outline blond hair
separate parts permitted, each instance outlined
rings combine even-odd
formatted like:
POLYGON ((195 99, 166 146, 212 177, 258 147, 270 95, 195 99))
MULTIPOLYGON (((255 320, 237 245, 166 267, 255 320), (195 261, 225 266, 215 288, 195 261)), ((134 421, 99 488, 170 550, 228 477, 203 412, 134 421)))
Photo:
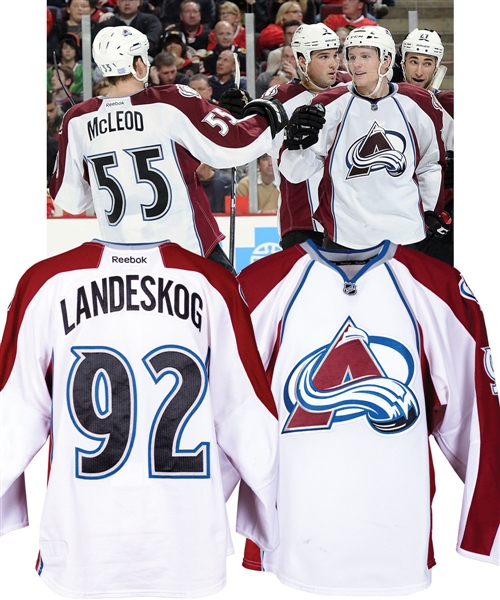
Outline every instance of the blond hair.
MULTIPOLYGON (((294 0, 292 1, 287 1, 282 3, 276 15, 275 22, 276 25, 281 25, 284 21, 284 14, 288 12, 292 7, 293 5, 298 4, 301 9, 304 15, 304 9, 299 1, 300 0, 294 0)), ((304 2, 307 6, 307 0, 304 0, 304 2)))

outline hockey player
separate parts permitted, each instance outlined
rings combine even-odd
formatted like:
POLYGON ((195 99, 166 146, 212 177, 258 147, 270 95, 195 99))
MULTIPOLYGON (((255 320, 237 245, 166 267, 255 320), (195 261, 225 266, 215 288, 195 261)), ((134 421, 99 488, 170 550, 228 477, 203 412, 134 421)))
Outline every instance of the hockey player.
MULTIPOLYGON (((309 103, 319 93, 337 85, 345 83, 351 79, 347 74, 338 72, 338 58, 339 38, 334 32, 322 23, 312 25, 303 24, 294 33, 291 44, 296 61, 300 78, 271 88, 264 94, 262 98, 274 98, 281 101, 289 118, 297 107, 309 103)), ((282 247, 285 248, 308 239, 312 239, 321 245, 323 238, 322 227, 312 216, 318 205, 318 186, 322 173, 317 173, 306 182, 292 184, 284 176, 279 176, 280 188, 279 227, 282 247)), ((283 133, 274 138, 271 154, 273 158, 274 173, 278 173, 278 160, 283 140, 283 133)), ((237 112, 233 112, 233 116, 242 116, 237 112)), ((226 107, 231 110, 230 101, 226 107)), ((234 92, 235 98, 239 96, 234 92)))
POLYGON ((439 220, 447 225, 444 230, 446 235, 429 236, 425 243, 425 252, 453 264, 453 213, 454 147, 454 92, 450 90, 443 91, 439 89, 440 81, 446 72, 446 67, 441 64, 444 54, 444 48, 440 36, 436 31, 424 29, 414 29, 403 41, 396 59, 396 73, 398 65, 405 82, 426 89, 435 95, 443 108, 443 137, 446 153, 446 168, 444 178, 444 185, 446 192, 444 207, 446 211, 439 216, 439 220))
POLYGON ((224 504, 241 475, 237 530, 270 550, 278 544, 276 519, 277 425, 274 403, 254 340, 251 321, 235 278, 223 268, 172 243, 124 245, 92 242, 33 265, 21 279, 10 307, 0 349, 2 434, 1 439, 0 534, 28 526, 24 470, 50 437, 50 470, 40 531, 40 552, 36 568, 43 582, 60 595, 82 598, 149 596, 194 597, 215 593, 225 585, 226 557, 232 546, 224 504))
POLYGON ((106 97, 93 98, 71 109, 63 122, 56 169, 51 182, 50 190, 53 200, 66 211, 74 214, 81 213, 93 202, 103 239, 116 242, 157 242, 169 239, 198 254, 212 258, 232 268, 219 245, 223 237, 211 212, 208 200, 196 174, 196 169, 201 161, 217 168, 226 168, 251 161, 269 150, 273 137, 286 125, 286 116, 279 101, 259 99, 245 107, 245 115, 257 115, 240 124, 227 112, 206 102, 189 86, 162 86, 144 89, 149 74, 148 43, 146 36, 130 27, 108 27, 99 32, 93 43, 93 57, 103 74, 110 82, 110 90, 106 97))
POLYGON ((434 560, 431 503, 436 484, 429 444, 430 433, 464 484, 462 512, 459 520, 457 550, 461 556, 500 565, 500 408, 483 311, 459 272, 442 262, 387 241, 367 250, 326 250, 307 242, 264 258, 243 269, 238 278, 249 307, 257 341, 277 406, 280 433, 278 501, 280 544, 274 552, 261 552, 248 542, 243 565, 275 574, 282 583, 305 592, 345 596, 401 596, 429 587, 434 560))
POLYGON ((310 106, 300 107, 293 114, 286 132, 280 170, 287 179, 295 183, 305 181, 323 168, 319 206, 315 216, 323 226, 330 242, 343 247, 356 248, 370 247, 385 239, 407 245, 417 244, 426 237, 425 211, 441 211, 443 200, 443 167, 445 163, 445 152, 442 139, 443 120, 442 109, 428 92, 407 84, 396 85, 389 82, 395 55, 394 41, 388 29, 379 26, 354 28, 346 39, 344 49, 345 62, 352 77, 352 84, 338 86, 315 97, 310 106))

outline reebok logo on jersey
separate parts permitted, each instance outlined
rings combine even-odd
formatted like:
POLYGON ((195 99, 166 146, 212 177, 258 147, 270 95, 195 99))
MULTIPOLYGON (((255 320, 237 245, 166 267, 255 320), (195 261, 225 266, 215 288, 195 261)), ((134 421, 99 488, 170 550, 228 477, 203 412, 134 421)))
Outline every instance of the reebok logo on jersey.
POLYGON ((371 335, 357 327, 349 317, 330 344, 325 345, 310 353, 295 366, 285 385, 284 396, 285 405, 290 414, 281 433, 322 429, 330 429, 333 423, 365 417, 376 432, 384 434, 401 432, 409 428, 417 419, 420 412, 417 400, 409 386, 414 374, 414 361, 408 349, 395 340, 371 335))
POLYGON ((385 169, 390 176, 397 177, 403 174, 406 168, 406 160, 404 153, 406 145, 404 137, 394 131, 389 131, 384 129, 375 122, 366 136, 359 139, 350 147, 346 159, 346 163, 349 169, 346 179, 370 175, 371 172, 385 169))
POLYGON ((114 256, 114 254, 111 258, 111 262, 114 263, 140 264, 146 264, 147 262, 147 257, 124 257, 114 256))
POLYGON ((125 101, 121 100, 122 101, 105 101, 104 104, 104 108, 107 108, 119 106, 123 106, 125 105, 125 101))

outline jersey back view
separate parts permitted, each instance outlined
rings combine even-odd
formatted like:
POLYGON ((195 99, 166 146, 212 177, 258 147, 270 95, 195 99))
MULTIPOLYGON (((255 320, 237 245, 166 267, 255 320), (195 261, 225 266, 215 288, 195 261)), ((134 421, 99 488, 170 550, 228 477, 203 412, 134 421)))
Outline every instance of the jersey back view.
POLYGON ((23 473, 32 458, 50 437, 50 469, 40 532, 40 553, 37 568, 44 582, 57 593, 73 597, 198 596, 216 592, 224 586, 226 556, 231 545, 224 503, 235 484, 232 464, 242 478, 237 530, 271 550, 277 543, 275 504, 276 450, 276 419, 270 411, 272 400, 253 337, 251 322, 234 277, 222 267, 171 244, 156 246, 109 246, 93 242, 35 265, 21 279, 11 306, 1 347, 2 431, 2 534, 28 525, 23 473), (263 432, 259 439, 252 434, 256 428, 263 432))

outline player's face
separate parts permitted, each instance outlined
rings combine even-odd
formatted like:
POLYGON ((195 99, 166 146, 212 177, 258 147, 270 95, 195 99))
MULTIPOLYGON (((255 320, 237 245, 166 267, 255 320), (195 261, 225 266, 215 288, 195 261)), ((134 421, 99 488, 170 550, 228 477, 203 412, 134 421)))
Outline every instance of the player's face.
POLYGON ((423 88, 427 88, 430 84, 434 75, 437 60, 436 57, 415 53, 407 53, 404 64, 406 81, 411 84, 423 88))
POLYGON ((188 85, 194 89, 205 99, 209 101, 212 99, 212 89, 206 82, 199 80, 194 80, 188 85))
MULTIPOLYGON (((348 55, 348 70, 352 78, 353 83, 361 94, 370 94, 375 88, 378 82, 379 75, 378 74, 380 63, 378 52, 375 48, 365 47, 359 47, 355 48, 349 48, 348 55)), ((387 71, 387 63, 381 67, 381 75, 387 71)))
POLYGON ((230 51, 222 51, 217 60, 216 67, 216 71, 217 75, 228 75, 232 73, 234 69, 234 59, 230 51))
POLYGON ((139 10, 141 0, 118 0, 118 8, 121 15, 129 17, 135 15, 139 10))
POLYGON ((174 83, 176 78, 177 73, 177 69, 175 65, 162 65, 158 70, 158 75, 161 85, 165 85, 174 83))
POLYGON ((181 22, 188 26, 193 26, 201 24, 201 13, 199 8, 196 3, 189 2, 185 5, 180 13, 179 17, 181 22))
POLYGON ((218 45, 221 47, 226 48, 231 46, 234 34, 233 27, 228 23, 219 23, 215 28, 214 32, 214 36, 218 45))
MULTIPOLYGON (((311 60, 307 67, 307 73, 312 82, 319 87, 324 88, 334 85, 336 79, 336 75, 338 67, 338 53, 337 49, 327 49, 311 52, 311 60)), ((302 64, 302 56, 300 59, 302 64)))

